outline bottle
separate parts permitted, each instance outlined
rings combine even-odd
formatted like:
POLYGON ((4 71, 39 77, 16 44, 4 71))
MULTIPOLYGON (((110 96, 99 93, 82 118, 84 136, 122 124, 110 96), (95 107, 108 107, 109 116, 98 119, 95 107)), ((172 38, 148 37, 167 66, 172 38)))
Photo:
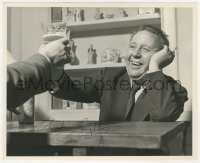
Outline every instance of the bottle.
POLYGON ((20 114, 18 118, 19 125, 20 124, 34 124, 34 97, 31 98, 22 105, 19 107, 20 114))
POLYGON ((103 13, 101 13, 99 8, 96 8, 96 12, 95 17, 94 15, 95 20, 99 20, 104 18, 103 15, 103 13))
POLYGON ((96 60, 97 54, 96 56, 96 51, 97 50, 93 49, 93 45, 91 44, 89 49, 88 50, 88 63, 86 64, 96 64, 96 60))
POLYGON ((78 22, 82 21, 82 10, 80 8, 76 8, 75 13, 75 21, 78 22))

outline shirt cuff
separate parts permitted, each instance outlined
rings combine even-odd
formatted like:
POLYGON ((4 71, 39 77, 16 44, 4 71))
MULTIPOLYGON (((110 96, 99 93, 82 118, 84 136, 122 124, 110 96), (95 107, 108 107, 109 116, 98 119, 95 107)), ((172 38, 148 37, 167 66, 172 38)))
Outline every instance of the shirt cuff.
POLYGON ((51 62, 49 58, 44 54, 42 54, 38 53, 43 56, 47 59, 50 64, 51 64, 51 62))

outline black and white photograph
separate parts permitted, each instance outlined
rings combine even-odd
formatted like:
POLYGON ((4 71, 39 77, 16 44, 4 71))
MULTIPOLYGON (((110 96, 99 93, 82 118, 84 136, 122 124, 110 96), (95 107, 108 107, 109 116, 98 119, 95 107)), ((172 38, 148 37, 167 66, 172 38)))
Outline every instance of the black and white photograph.
POLYGON ((195 142, 197 138, 194 132, 197 117, 197 106, 194 108, 194 90, 195 86, 194 75, 195 64, 194 59, 197 55, 196 42, 197 33, 196 16, 196 5, 192 3, 168 3, 164 4, 154 3, 84 3, 39 3, 35 4, 27 3, 18 4, 12 3, 4 3, 5 29, 5 55, 8 60, 5 64, 6 76, 4 81, 6 89, 6 96, 5 121, 6 125, 5 138, 5 153, 8 158, 16 156, 46 157, 93 156, 117 156, 160 156, 166 159, 170 156, 193 158, 196 153, 195 142))

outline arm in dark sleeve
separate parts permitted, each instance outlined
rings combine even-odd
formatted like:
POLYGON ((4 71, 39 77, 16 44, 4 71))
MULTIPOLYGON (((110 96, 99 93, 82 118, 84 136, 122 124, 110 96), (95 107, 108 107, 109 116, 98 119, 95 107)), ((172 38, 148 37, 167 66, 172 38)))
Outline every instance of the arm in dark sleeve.
POLYGON ((151 73, 146 75, 144 81, 150 81, 151 85, 151 89, 146 89, 147 93, 147 99, 146 103, 150 106, 148 111, 150 116, 151 120, 156 121, 174 121, 178 119, 180 115, 183 111, 184 103, 188 100, 187 93, 186 89, 183 87, 181 85, 178 81, 176 81, 170 77, 163 74, 163 73, 159 71, 157 72, 151 73))
POLYGON ((80 102, 90 103, 95 102, 100 102, 101 95, 102 91, 102 87, 103 77, 104 71, 100 71, 102 72, 92 74, 90 75, 76 78, 70 77, 71 76, 67 75, 67 72, 64 72, 64 77, 60 83, 61 83, 60 86, 61 86, 60 90, 55 93, 51 94, 54 96, 58 98, 63 99, 80 102))
POLYGON ((30 98, 35 95, 43 92, 47 90, 45 85, 48 80, 50 80, 51 72, 51 68, 50 64, 45 57, 39 54, 35 54, 35 55, 28 59, 28 60, 11 64, 7 66, 7 107, 9 108, 13 108, 18 106, 22 104, 30 98))

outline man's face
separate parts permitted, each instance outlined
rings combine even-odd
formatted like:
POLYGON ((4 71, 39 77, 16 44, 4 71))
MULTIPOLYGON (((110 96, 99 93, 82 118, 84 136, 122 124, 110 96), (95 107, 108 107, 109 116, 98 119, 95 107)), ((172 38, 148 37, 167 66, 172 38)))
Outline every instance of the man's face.
POLYGON ((142 31, 140 31, 135 34, 130 42, 128 51, 126 55, 126 66, 129 76, 135 79, 140 79, 145 73, 149 68, 149 66, 150 60, 153 54, 160 49, 161 43, 159 37, 154 34, 148 31, 144 30, 142 31))

